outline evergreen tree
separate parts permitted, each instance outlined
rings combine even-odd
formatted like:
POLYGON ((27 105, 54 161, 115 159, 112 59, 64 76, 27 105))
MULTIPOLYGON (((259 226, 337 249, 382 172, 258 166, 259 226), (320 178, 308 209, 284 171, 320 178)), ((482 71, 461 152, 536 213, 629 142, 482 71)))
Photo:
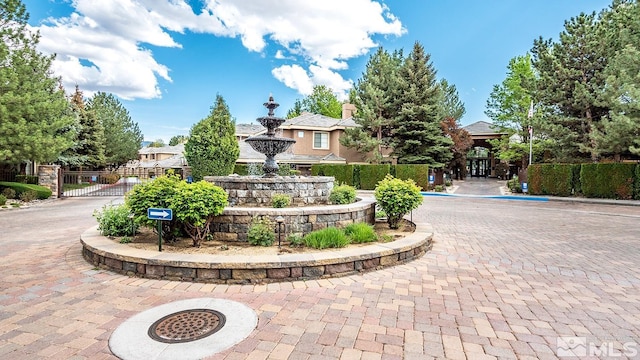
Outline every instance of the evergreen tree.
POLYGON ((616 161, 620 161, 623 155, 633 153, 640 155, 640 21, 640 5, 637 1, 625 0, 614 1, 609 10, 603 13, 601 22, 606 31, 611 57, 604 72, 606 77, 604 90, 601 99, 601 105, 610 109, 608 115, 603 118, 599 127, 595 129, 591 134, 593 140, 596 144, 596 150, 599 155, 605 156, 612 155, 616 161))
POLYGON ((340 141, 343 146, 354 148, 359 152, 365 154, 370 154, 367 160, 378 164, 382 159, 383 148, 390 147, 392 125, 393 119, 397 113, 398 102, 397 91, 397 74, 403 59, 401 51, 390 54, 381 47, 370 57, 365 70, 354 89, 350 94, 351 101, 356 105, 357 111, 352 120, 360 127, 347 128, 340 141))
POLYGON ((70 101, 72 110, 78 117, 80 127, 77 139, 77 147, 75 147, 69 157, 78 159, 76 164, 80 166, 85 166, 93 168, 101 167, 105 166, 105 149, 104 130, 94 111, 86 107, 83 95, 76 84, 75 92, 71 96, 70 101))
POLYGON ((402 106, 394 119, 393 142, 393 154, 398 157, 398 162, 406 164, 428 164, 433 167, 442 167, 449 163, 453 157, 451 150, 452 140, 444 135, 441 126, 441 121, 443 120, 442 93, 440 85, 436 81, 436 72, 430 60, 430 55, 425 52, 423 47, 420 43, 416 42, 411 52, 405 60, 398 73, 398 87, 402 106))
POLYGON ((556 43, 540 38, 535 41, 532 51, 534 65, 539 75, 538 87, 539 101, 543 107, 544 119, 541 130, 554 140, 553 148, 557 159, 567 161, 589 158, 594 161, 598 159, 597 145, 591 134, 598 127, 602 118, 610 109, 597 101, 604 87, 604 70, 607 64, 608 50, 606 37, 596 15, 592 14, 582 14, 565 22, 565 29, 560 35, 560 40, 556 43))
POLYGON ((452 118, 456 121, 460 121, 466 111, 464 104, 460 98, 456 88, 454 84, 449 84, 445 78, 440 81, 440 85, 443 96, 442 107, 443 108, 444 120, 447 121, 452 118))
POLYGON ((217 95, 215 103, 208 117, 200 121, 192 127, 189 135, 189 139, 185 145, 185 156, 192 170, 192 174, 195 181, 202 180, 204 176, 213 175, 225 176, 232 173, 237 159, 239 155, 239 147, 238 142, 235 136, 235 122, 232 118, 228 107, 222 96, 217 95))
POLYGON ((39 39, 39 34, 30 32, 27 28, 28 14, 25 7, 20 0, 0 0, 0 74, 0 139, 0 163, 17 164, 27 161, 48 162, 55 160, 61 152, 72 146, 75 133, 76 120, 69 110, 69 105, 62 90, 59 87, 59 80, 51 76, 51 66, 54 56, 44 56, 35 49, 39 39))
POLYGON ((104 132, 104 140, 105 162, 106 166, 112 169, 116 169, 129 161, 137 158, 143 137, 137 123, 133 122, 127 110, 117 99, 114 95, 101 92, 97 92, 88 102, 87 107, 87 111, 95 115, 104 132))
POLYGON ((296 99, 292 108, 288 110, 286 117, 286 119, 290 119, 301 115, 304 110, 303 109, 302 102, 300 99, 296 99))

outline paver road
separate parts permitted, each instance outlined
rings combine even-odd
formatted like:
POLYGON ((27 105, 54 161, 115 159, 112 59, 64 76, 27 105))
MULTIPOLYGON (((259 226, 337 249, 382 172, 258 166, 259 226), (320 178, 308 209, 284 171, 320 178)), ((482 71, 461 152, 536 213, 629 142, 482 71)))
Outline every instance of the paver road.
POLYGON ((137 279, 94 269, 80 258, 79 234, 94 223, 90 213, 112 199, 69 199, 28 209, 0 211, 0 359, 91 359, 114 359, 108 348, 108 337, 118 325, 138 312, 175 300, 208 296, 239 301, 253 308, 259 315, 258 328, 246 339, 213 359, 516 359, 556 359, 557 337, 576 337, 586 345, 577 351, 588 351, 596 357, 629 358, 638 355, 640 339, 640 251, 640 207, 560 203, 543 203, 464 198, 428 197, 412 217, 432 224, 435 230, 433 250, 414 262, 388 269, 336 279, 262 285, 216 285, 137 279))

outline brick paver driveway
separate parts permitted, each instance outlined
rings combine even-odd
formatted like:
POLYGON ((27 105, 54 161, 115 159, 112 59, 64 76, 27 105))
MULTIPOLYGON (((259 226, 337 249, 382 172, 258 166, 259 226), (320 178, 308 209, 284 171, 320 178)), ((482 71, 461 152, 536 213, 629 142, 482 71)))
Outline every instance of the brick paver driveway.
POLYGON ((600 357, 624 358, 638 356, 640 337, 640 257, 637 244, 640 240, 640 207, 554 203, 543 203, 457 198, 426 198, 423 206, 412 215, 434 225, 434 249, 418 261, 385 270, 336 279, 251 286, 235 286, 172 282, 132 278, 92 269, 80 256, 79 234, 94 223, 90 212, 109 199, 69 199, 23 210, 0 211, 0 359, 74 358, 80 359, 114 358, 107 347, 110 333, 126 319, 143 310, 175 300, 208 296, 235 300, 247 304, 259 314, 259 325, 251 336, 214 359, 426 359, 430 358, 505 359, 536 359, 557 358, 557 337, 563 336, 568 349, 600 357))

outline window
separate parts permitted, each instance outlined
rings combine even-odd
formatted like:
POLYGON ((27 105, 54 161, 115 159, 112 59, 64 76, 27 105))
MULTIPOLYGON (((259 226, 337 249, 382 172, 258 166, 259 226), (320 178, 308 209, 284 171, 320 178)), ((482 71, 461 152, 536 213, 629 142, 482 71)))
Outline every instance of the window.
POLYGON ((298 131, 298 136, 299 138, 303 138, 304 136, 304 131, 298 131))
POLYGON ((316 149, 329 149, 329 133, 325 132, 314 132, 314 139, 313 148, 316 149))

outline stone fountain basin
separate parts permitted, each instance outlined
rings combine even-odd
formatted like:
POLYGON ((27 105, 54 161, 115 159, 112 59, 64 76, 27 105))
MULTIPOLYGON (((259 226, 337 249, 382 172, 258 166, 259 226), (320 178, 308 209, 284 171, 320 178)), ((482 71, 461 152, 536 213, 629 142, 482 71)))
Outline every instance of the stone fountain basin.
POLYGON ((249 144, 254 150, 260 153, 269 155, 273 156, 281 153, 287 150, 290 146, 296 142, 294 139, 289 138, 272 136, 264 135, 258 135, 245 139, 245 142, 249 144))

